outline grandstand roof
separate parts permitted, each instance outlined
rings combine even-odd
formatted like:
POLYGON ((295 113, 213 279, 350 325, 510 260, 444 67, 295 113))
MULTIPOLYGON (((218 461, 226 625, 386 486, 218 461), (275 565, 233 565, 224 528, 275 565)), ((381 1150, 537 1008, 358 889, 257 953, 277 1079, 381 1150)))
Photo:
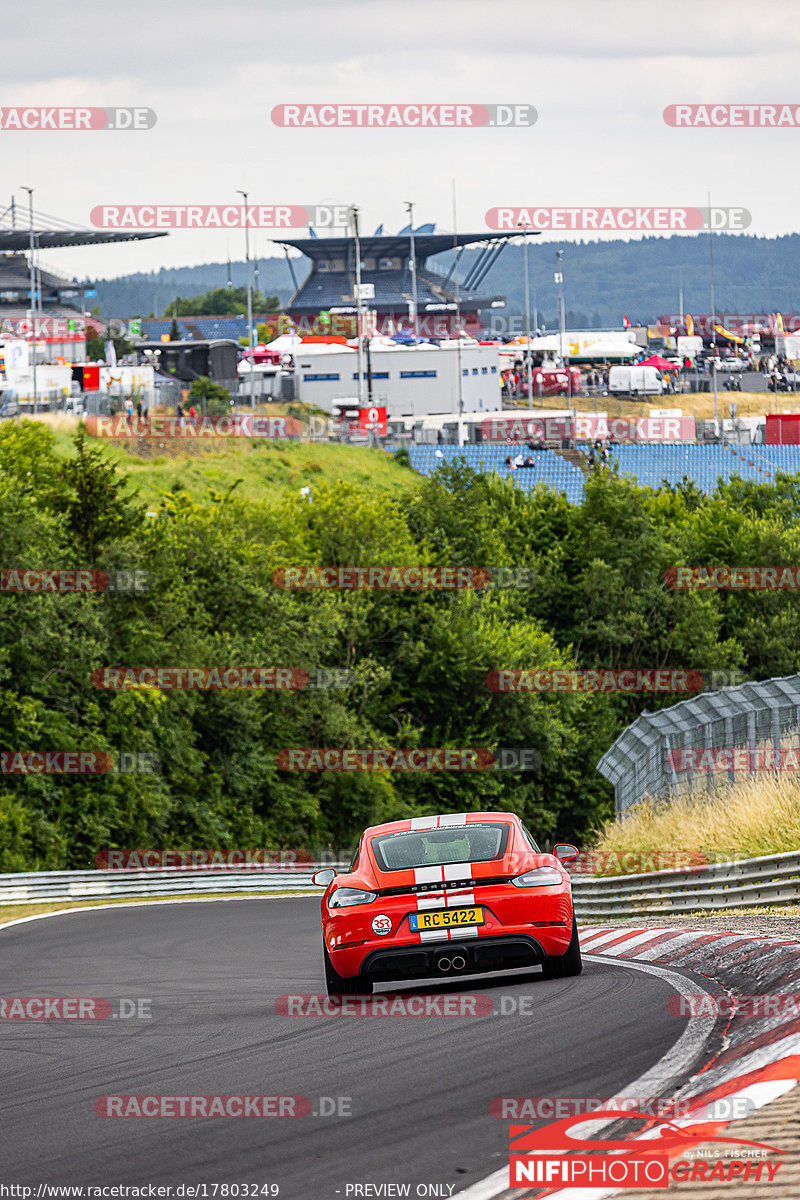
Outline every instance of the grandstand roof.
MULTIPOLYGON (((416 233, 414 239, 416 257, 423 262, 427 257, 453 249, 481 242, 494 243, 520 237, 522 230, 507 232, 491 232, 454 234, 416 233)), ((274 240, 276 244, 290 246, 297 249, 313 260, 322 260, 332 255, 345 253, 354 246, 354 238, 349 236, 338 238, 332 237, 318 238, 314 237, 294 239, 284 238, 274 240)), ((361 255, 379 254, 385 256, 409 253, 411 238, 409 233, 392 235, 360 237, 361 255)), ((539 231, 530 231, 535 237, 539 231)))
MULTIPOLYGON (((32 219, 35 244, 38 249, 64 248, 89 245, 143 240, 168 235, 163 231, 118 231, 83 227, 54 216, 33 210, 32 219)), ((13 200, 11 205, 0 213, 0 253, 29 250, 30 245, 30 225, 31 217, 28 208, 15 204, 13 200)))
MULTIPOLYGON (((520 236, 520 231, 449 234, 432 232, 433 226, 425 225, 414 232, 418 310, 422 314, 455 310, 458 303, 471 309, 504 305, 505 298, 476 290, 508 240, 520 236), (462 283, 456 284, 455 271, 464 247, 481 243, 482 248, 462 283), (456 249, 457 255, 449 273, 446 277, 424 267, 428 257, 456 249)), ((274 239, 277 244, 298 249, 312 260, 311 271, 289 302, 288 311, 296 315, 331 309, 350 309, 353 305, 355 237, 274 239), (336 271, 324 269, 335 259, 336 271)), ((401 266, 382 270, 362 266, 361 283, 374 285, 375 296, 368 306, 382 312, 406 311, 413 289, 409 264, 411 256, 411 232, 407 228, 396 234, 360 238, 361 260, 399 259, 401 266)))
MULTIPOLYGON (((44 249, 71 247, 116 242, 136 241, 159 237, 167 236, 166 232, 91 230, 34 230, 37 248, 44 249)), ((30 241, 30 232, 23 230, 10 230, 0 228, 0 252, 28 250, 30 241)))

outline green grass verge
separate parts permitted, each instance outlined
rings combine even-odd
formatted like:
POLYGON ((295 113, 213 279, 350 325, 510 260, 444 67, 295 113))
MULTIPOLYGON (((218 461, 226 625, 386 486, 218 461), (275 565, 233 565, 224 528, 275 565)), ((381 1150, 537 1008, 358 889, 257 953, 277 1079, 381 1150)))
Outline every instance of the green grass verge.
MULTIPOLYGON (((135 451, 136 443, 130 447, 108 441, 102 443, 107 455, 120 466, 147 506, 157 507, 163 494, 170 491, 187 492, 195 503, 208 501, 209 487, 221 494, 239 479, 235 494, 251 501, 276 501, 306 486, 331 485, 340 480, 372 492, 401 494, 415 490, 422 483, 419 475, 398 463, 382 449, 327 443, 272 442, 265 439, 236 438, 196 444, 171 440, 146 442, 147 457, 140 457, 135 451)), ((57 428, 55 432, 57 453, 66 458, 73 453, 72 434, 67 428, 57 428)))

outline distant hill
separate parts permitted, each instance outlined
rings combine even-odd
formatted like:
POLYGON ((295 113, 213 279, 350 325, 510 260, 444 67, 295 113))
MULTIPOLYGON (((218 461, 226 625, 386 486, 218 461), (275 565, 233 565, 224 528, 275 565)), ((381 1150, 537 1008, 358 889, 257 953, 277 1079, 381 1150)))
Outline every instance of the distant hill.
MULTIPOLYGON (((620 325, 625 312, 633 323, 651 322, 662 313, 679 311, 679 289, 683 287, 685 312, 710 311, 709 240, 706 236, 649 237, 639 241, 565 242, 563 267, 568 327, 599 327, 620 325)), ((713 239, 716 304, 717 312, 800 311, 800 234, 775 238, 720 234, 713 239)), ((211 263, 94 281, 102 316, 136 316, 161 315, 175 297, 195 295, 227 283, 227 263, 211 263)), ((557 328, 557 296, 553 276, 557 244, 530 241, 530 271, 540 325, 557 328)), ((507 310, 497 310, 505 316, 524 312, 523 255, 522 245, 508 245, 482 283, 482 290, 508 297, 507 310)), ((259 260, 259 287, 264 294, 276 294, 285 305, 295 290, 285 257, 259 260)), ((245 264, 232 263, 232 283, 237 287, 245 284, 245 264)), ((292 263, 299 283, 309 271, 308 260, 295 258, 292 263)), ((463 278, 478 251, 468 251, 462 256, 459 273, 463 278)), ((452 259, 450 252, 430 261, 445 270, 452 259)))

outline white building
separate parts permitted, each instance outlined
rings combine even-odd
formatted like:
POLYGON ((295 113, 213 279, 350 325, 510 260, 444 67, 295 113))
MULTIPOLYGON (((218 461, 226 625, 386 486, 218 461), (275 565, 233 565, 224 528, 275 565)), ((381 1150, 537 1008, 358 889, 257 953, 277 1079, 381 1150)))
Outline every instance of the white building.
MULTIPOLYGON (((453 341, 442 345, 397 346, 373 343, 370 351, 373 386, 372 404, 386 407, 388 420, 458 413, 460 405, 465 412, 490 412, 502 408, 498 346, 485 346, 471 341, 460 346, 453 341)), ((325 347, 314 345, 309 354, 293 347, 298 400, 330 411, 342 400, 353 402, 359 391, 357 350, 343 346, 325 347)), ((364 403, 367 404, 366 365, 364 361, 364 403)))

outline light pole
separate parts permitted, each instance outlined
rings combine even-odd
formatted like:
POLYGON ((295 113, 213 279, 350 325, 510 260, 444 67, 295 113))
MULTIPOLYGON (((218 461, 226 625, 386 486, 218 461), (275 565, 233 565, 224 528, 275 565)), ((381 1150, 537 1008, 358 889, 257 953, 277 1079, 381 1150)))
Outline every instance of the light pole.
POLYGON ((716 362, 716 321, 714 275, 713 252, 713 238, 711 216, 711 196, 709 191, 708 196, 710 276, 711 306, 712 336, 711 348, 712 352, 711 362, 714 396, 714 408, 715 436, 718 435, 718 392, 716 362))
POLYGON ((412 318, 415 341, 419 338, 418 316, 418 303, 417 276, 415 254, 415 239, 413 221, 413 202, 406 202, 406 210, 409 216, 410 244, 410 253, 409 266, 411 275, 413 308, 412 318))
MULTIPOLYGON (((457 272, 454 276, 456 309, 455 326, 456 345, 457 349, 456 364, 458 388, 458 410, 459 416, 457 434, 457 441, 460 448, 463 444, 463 415, 464 407, 463 390, 461 332, 460 326, 461 314, 460 285, 457 272)), ((453 227, 453 246, 454 256, 457 256, 458 226, 455 179, 451 179, 452 197, 453 227)))
POLYGON ((527 349, 526 354, 526 368, 529 404, 529 409, 533 407, 532 371, 531 334, 531 317, 529 271, 528 254, 528 240, 529 226, 520 221, 517 226, 523 226, 524 230, 523 236, 524 240, 524 274, 525 296, 526 330, 527 349))
POLYGON ((37 409, 37 366, 36 362, 37 344, 35 285, 34 242, 33 188, 22 187, 29 194, 30 256, 30 287, 32 343, 32 366, 34 413, 37 409))
MULTIPOLYGON (((568 395, 571 402, 571 377, 568 358, 564 356, 565 322, 565 304, 564 295, 563 272, 559 269, 554 274, 554 280, 559 288, 560 332, 559 346, 562 363, 566 369, 568 385, 568 395)), ((559 267, 563 262, 564 252, 558 249, 556 256, 559 267)))
POLYGON ((364 408, 364 380, 363 357, 362 324, 362 295, 361 272, 361 257, 359 227, 359 209, 354 204, 351 208, 355 245, 355 292, 357 315, 357 359, 359 408, 364 408))
POLYGON ((245 234, 246 256, 247 290, 248 334, 250 357, 250 384, 249 391, 251 408, 254 408, 254 351, 251 274, 249 247, 249 222, 247 210, 248 198, 248 192, 237 188, 237 193, 243 196, 244 202, 245 234))

